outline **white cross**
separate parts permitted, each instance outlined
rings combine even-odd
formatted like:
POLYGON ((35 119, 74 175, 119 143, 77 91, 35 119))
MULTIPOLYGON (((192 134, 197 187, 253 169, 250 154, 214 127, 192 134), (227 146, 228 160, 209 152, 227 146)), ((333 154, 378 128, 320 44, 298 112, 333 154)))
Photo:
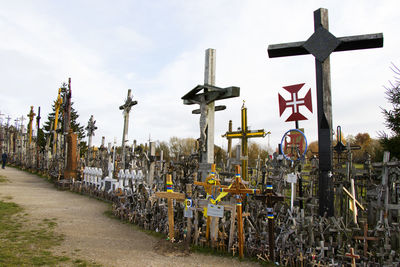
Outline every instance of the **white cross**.
POLYGON ((289 106, 293 106, 294 113, 297 113, 298 111, 298 106, 305 103, 303 98, 303 100, 298 100, 297 97, 297 93, 293 93, 292 96, 292 100, 286 103, 288 107, 289 106))

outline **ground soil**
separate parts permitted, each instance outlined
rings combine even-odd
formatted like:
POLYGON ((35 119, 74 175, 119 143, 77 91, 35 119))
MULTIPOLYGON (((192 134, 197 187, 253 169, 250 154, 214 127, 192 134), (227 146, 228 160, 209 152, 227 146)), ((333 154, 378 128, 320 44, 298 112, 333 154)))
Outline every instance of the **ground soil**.
POLYGON ((64 255, 74 258, 84 259, 90 262, 95 262, 104 266, 229 266, 260 266, 252 262, 241 262, 236 259, 193 253, 186 253, 181 250, 170 247, 170 243, 134 229, 129 224, 125 224, 115 219, 107 217, 104 212, 109 209, 109 204, 98 200, 67 191, 57 190, 54 185, 39 177, 7 166, 6 169, 0 169, 0 175, 6 176, 10 182, 0 184, 0 198, 20 204, 34 219, 56 219, 57 225, 55 230, 66 237, 61 245, 54 248, 54 253, 58 255, 64 255))

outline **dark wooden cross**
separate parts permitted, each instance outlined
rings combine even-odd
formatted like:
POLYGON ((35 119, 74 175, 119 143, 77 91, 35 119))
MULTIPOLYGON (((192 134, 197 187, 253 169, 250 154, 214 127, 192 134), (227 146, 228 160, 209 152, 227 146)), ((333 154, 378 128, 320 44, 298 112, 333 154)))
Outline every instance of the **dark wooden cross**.
POLYGON ((241 128, 239 131, 235 131, 227 132, 221 137, 225 137, 229 140, 230 139, 236 138, 241 139, 242 163, 242 176, 243 180, 247 181, 248 179, 248 139, 250 138, 261 137, 265 137, 270 132, 266 133, 264 129, 258 130, 250 130, 248 129, 247 120, 247 109, 243 103, 241 110, 241 128))
POLYGON ((329 32, 328 17, 328 10, 321 8, 314 12, 314 32, 307 41, 269 45, 268 52, 270 58, 311 54, 315 57, 317 94, 318 126, 319 164, 319 169, 320 173, 319 180, 319 212, 321 216, 326 212, 329 217, 334 215, 332 176, 332 111, 331 96, 330 73, 330 62, 329 55, 334 52, 383 47, 383 34, 381 33, 342 37, 338 38, 329 32))
MULTIPOLYGON (((274 232, 275 234, 274 225, 275 216, 274 211, 274 206, 276 202, 282 201, 284 200, 284 196, 278 195, 273 191, 273 187, 272 185, 267 183, 265 192, 263 192, 259 195, 255 195, 256 200, 262 200, 266 202, 267 209, 268 229, 269 237, 268 235, 269 249, 269 257, 272 262, 276 261, 275 260, 274 253, 275 246, 275 243, 274 232)), ((265 167, 262 171, 262 175, 263 183, 264 185, 265 176, 266 172, 265 167)))
POLYGON ((259 194, 261 190, 257 189, 251 189, 247 188, 245 184, 242 182, 240 173, 240 166, 236 164, 235 169, 236 174, 235 179, 229 187, 230 188, 221 188, 221 192, 228 192, 235 196, 237 200, 236 206, 237 210, 237 220, 238 234, 239 256, 241 258, 243 258, 244 244, 243 220, 242 211, 242 202, 243 198, 245 198, 247 194, 259 194))
POLYGON ((357 240, 362 240, 364 243, 364 256, 367 257, 368 257, 367 252, 368 254, 368 241, 374 241, 379 240, 379 238, 370 236, 368 236, 368 224, 366 223, 364 223, 364 235, 362 236, 354 236, 353 238, 357 240))

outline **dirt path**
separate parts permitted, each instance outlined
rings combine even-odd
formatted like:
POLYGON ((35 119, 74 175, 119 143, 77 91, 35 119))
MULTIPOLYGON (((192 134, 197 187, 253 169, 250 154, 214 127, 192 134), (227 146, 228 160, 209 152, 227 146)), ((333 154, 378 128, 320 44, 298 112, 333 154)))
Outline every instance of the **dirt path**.
POLYGON ((107 204, 97 200, 69 192, 56 190, 53 185, 36 176, 9 167, 0 171, 0 175, 5 176, 12 182, 0 185, 0 198, 11 196, 11 200, 25 208, 30 215, 39 219, 50 218, 56 218, 58 224, 56 231, 65 235, 65 240, 60 247, 56 248, 57 254, 64 252, 68 256, 72 256, 96 262, 105 266, 235 266, 259 266, 254 263, 246 262, 240 262, 235 259, 211 256, 193 253, 188 256, 162 255, 153 248, 159 240, 140 231, 136 231, 129 225, 107 217, 103 214, 108 208, 107 204))

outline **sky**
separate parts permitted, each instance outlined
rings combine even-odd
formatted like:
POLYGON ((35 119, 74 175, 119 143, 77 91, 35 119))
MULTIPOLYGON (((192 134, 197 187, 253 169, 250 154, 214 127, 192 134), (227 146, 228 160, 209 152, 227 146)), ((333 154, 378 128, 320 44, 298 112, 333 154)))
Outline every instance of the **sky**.
POLYGON ((302 106, 299 111, 309 119, 299 122, 309 142, 317 139, 315 67, 314 57, 310 55, 269 59, 267 52, 268 45, 307 40, 313 33, 313 12, 319 8, 327 8, 329 12, 329 31, 337 37, 383 32, 384 48, 332 53, 330 57, 332 94, 333 130, 340 124, 344 136, 367 132, 375 139, 380 131, 386 131, 381 108, 391 108, 386 99, 384 87, 394 80, 394 73, 390 68, 393 64, 400 66, 398 47, 400 41, 398 12, 400 5, 399 0, 377 1, 367 0, 339 1, 201 0, 105 1, 101 0, 37 1, 0 1, 0 113, 5 124, 7 115, 11 117, 10 125, 17 118, 29 114, 30 106, 41 107, 42 124, 46 119, 60 86, 71 77, 73 106, 80 116, 78 120, 85 127, 92 114, 98 127, 93 138, 94 145, 100 145, 102 136, 106 136, 106 143, 116 141, 121 144, 124 117, 118 107, 124 103, 128 89, 132 89, 133 98, 139 102, 131 109, 128 136, 129 142, 168 141, 172 136, 199 138, 199 116, 191 113, 199 105, 184 105, 181 97, 198 85, 204 83, 205 49, 216 48, 216 87, 240 86, 240 97, 218 101, 216 105, 226 105, 226 110, 215 113, 215 144, 227 148, 227 141, 220 136, 228 130, 228 121, 232 120, 234 129, 240 126, 240 111, 243 101, 248 109, 248 125, 253 130, 263 129, 272 132, 267 138, 255 140, 260 144, 275 148, 287 130, 294 128, 294 122, 285 122, 291 111, 287 110, 279 117, 278 93, 287 99, 291 96, 282 87, 305 82, 298 96, 303 97, 311 87, 313 114, 302 106))

